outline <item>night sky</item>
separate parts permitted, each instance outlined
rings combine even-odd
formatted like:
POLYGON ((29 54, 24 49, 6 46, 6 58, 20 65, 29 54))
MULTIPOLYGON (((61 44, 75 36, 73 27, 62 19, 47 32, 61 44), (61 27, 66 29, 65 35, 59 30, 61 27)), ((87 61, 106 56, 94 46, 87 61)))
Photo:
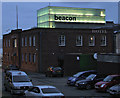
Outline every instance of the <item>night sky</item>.
MULTIPOLYGON (((16 29, 16 4, 18 7, 18 11, 19 25, 19 29, 29 29, 33 27, 37 27, 37 10, 41 8, 45 7, 49 5, 49 2, 3 2, 2 5, 2 33, 5 34, 7 34, 5 33, 11 30, 16 29)), ((118 2, 52 2, 51 1, 50 6, 58 6, 71 7, 88 8, 94 8, 105 9, 106 11, 106 21, 114 21, 114 23, 118 23, 118 2)))

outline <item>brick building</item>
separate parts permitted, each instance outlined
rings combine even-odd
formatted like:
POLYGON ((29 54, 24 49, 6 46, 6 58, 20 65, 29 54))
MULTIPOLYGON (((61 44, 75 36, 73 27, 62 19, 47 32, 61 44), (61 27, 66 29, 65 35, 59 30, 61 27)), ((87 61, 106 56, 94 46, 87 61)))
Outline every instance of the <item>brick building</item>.
MULTIPOLYGON (((89 54, 93 55, 95 53, 112 53, 113 51, 113 30, 111 29, 74 29, 56 28, 32 28, 34 29, 30 29, 22 31, 21 29, 15 30, 13 30, 8 34, 3 35, 3 66, 5 66, 11 64, 15 64, 19 66, 20 66, 21 69, 26 70, 34 71, 39 72, 45 72, 46 68, 51 65, 57 66, 56 65, 60 66, 64 68, 68 68, 74 72, 73 67, 71 64, 70 66, 70 62, 65 62, 68 61, 68 55, 70 55, 77 54, 73 56, 76 57, 81 54, 89 54)), ((78 68, 79 64, 75 60, 74 59, 73 64, 75 69, 78 68)), ((69 72, 67 71, 67 69, 65 73, 69 72)))

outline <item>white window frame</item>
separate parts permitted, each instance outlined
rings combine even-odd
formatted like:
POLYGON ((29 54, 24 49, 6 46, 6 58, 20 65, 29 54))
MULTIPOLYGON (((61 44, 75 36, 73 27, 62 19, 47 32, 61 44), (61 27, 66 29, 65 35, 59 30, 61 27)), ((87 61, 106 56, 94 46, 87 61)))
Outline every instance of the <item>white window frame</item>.
POLYGON ((33 46, 35 46, 35 36, 33 36, 33 46))
POLYGON ((100 46, 106 46, 106 36, 105 35, 101 36, 101 43, 100 43, 100 46), (104 44, 102 44, 102 41, 104 41, 104 44), (105 37, 103 38, 103 37, 105 37), (105 39, 104 39, 105 38, 105 39))
POLYGON ((9 38, 8 45, 10 48, 10 40, 9 38))
POLYGON ((32 42, 32 37, 30 35, 29 40, 29 46, 33 45, 30 43, 32 43, 31 40, 32 42))
POLYGON ((89 41, 88 39, 89 43, 89 46, 95 46, 95 36, 89 36, 89 41), (93 43, 90 43, 91 37, 93 41, 93 43))
POLYGON ((66 42, 65 35, 60 35, 59 38, 59 46, 65 46, 65 40, 66 42))
POLYGON ((83 39, 82 35, 78 35, 77 37, 76 35, 76 46, 82 46, 83 44, 83 39))
POLYGON ((25 46, 27 46, 27 37, 25 37, 25 46))

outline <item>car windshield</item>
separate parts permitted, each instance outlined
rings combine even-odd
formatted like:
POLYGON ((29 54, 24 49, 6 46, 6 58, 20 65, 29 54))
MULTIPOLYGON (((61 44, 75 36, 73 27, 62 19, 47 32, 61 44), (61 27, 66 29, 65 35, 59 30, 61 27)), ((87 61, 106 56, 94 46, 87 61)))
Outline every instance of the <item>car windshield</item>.
POLYGON ((78 77, 84 73, 82 72, 78 72, 77 74, 73 75, 73 77, 78 77))
POLYGON ((16 82, 30 82, 30 78, 29 80, 28 76, 13 76, 13 81, 16 82))
POLYGON ((113 78, 114 77, 108 76, 102 81, 106 82, 110 82, 113 78))
POLYGON ((54 71, 61 70, 61 68, 59 67, 57 67, 53 69, 54 71))
POLYGON ((97 76, 94 74, 92 74, 87 77, 85 78, 88 80, 92 80, 97 76))
POLYGON ((54 88, 43 88, 41 89, 44 94, 51 93, 60 93, 60 91, 58 89, 54 88))

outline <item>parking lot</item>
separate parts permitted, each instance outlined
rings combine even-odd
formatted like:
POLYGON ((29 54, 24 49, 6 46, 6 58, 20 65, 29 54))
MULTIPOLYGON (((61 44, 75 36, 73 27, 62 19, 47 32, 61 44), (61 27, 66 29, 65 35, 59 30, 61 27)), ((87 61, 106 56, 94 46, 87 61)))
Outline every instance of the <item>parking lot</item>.
MULTIPOLYGON (((111 96, 107 93, 103 93, 97 92, 96 91, 95 89, 87 90, 81 89, 83 90, 78 90, 77 88, 73 86, 69 86, 66 84, 67 80, 68 77, 64 76, 66 77, 45 77, 45 75, 43 74, 38 73, 34 73, 28 72, 29 77, 31 78, 34 85, 51 85, 56 87, 66 96, 71 97, 69 96, 76 97, 86 97, 84 96, 95 98, 99 98, 97 97, 101 98, 105 98, 105 97, 107 98, 111 96)), ((11 96, 10 92, 6 92, 4 89, 4 86, 2 86, 3 94, 2 96, 11 96)), ((4 78, 3 81, 4 83, 4 78)), ((17 96, 16 94, 15 96, 17 96)))

